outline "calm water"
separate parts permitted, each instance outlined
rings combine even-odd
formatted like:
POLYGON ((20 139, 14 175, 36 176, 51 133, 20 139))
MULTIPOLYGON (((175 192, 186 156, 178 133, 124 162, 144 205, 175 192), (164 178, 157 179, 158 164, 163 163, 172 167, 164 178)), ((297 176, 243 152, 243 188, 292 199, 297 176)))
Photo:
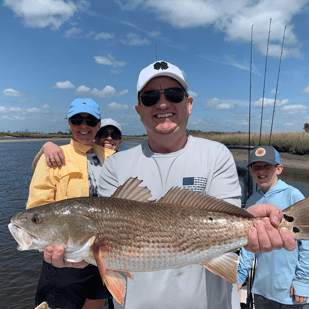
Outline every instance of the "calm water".
MULTIPOLYGON (((9 309, 25 309, 34 308, 34 298, 36 287, 40 272, 42 259, 42 253, 35 251, 29 251, 21 252, 17 250, 17 243, 11 235, 7 227, 12 216, 17 213, 24 210, 28 195, 28 188, 32 177, 31 166, 32 161, 35 155, 40 149, 44 142, 34 141, 36 142, 10 142, 0 143, 0 163, 1 169, 0 186, 1 190, 0 199, 0 252, 1 256, 0 263, 0 308, 9 309)), ((309 196, 309 183, 292 181, 286 181, 299 188, 307 198, 309 196)), ((136 142, 123 142, 122 150, 132 147, 136 142)), ((58 141, 58 145, 67 144, 67 141, 58 141)))

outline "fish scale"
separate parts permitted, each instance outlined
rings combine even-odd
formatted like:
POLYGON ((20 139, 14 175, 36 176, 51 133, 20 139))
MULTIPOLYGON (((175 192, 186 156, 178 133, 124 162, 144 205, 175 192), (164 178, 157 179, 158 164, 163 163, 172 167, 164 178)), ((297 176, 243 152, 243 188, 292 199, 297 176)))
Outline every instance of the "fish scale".
MULTIPOLYGON (((238 255, 232 251, 248 243, 248 229, 258 220, 245 210, 213 197, 203 194, 174 187, 163 197, 157 201, 148 201, 151 197, 149 189, 140 186, 141 180, 130 178, 116 190, 112 197, 83 197, 63 200, 29 209, 14 216, 9 225, 9 229, 19 245, 19 250, 43 250, 48 245, 62 245, 65 249, 65 259, 74 263, 83 260, 98 266, 102 279, 113 296, 119 303, 123 304, 126 287, 126 279, 117 271, 124 271, 129 278, 134 279, 132 272, 145 272, 179 268, 192 264, 197 264, 233 283, 237 282, 238 255)), ((278 228, 285 227, 289 230, 295 239, 309 239, 309 203, 307 198, 283 210, 284 216, 278 228)))
POLYGON ((179 268, 192 263, 199 264, 208 262, 215 255, 220 255, 224 252, 234 250, 245 244, 249 228, 252 224, 253 219, 196 209, 192 215, 192 209, 177 206, 170 207, 170 204, 158 203, 154 204, 111 198, 94 199, 95 205, 93 214, 98 222, 100 233, 98 237, 101 242, 100 255, 104 256, 104 261, 107 268, 124 271, 152 271, 177 267, 179 268), (105 200, 108 202, 108 206, 104 206, 105 200), (206 251, 210 250, 211 254, 206 251))

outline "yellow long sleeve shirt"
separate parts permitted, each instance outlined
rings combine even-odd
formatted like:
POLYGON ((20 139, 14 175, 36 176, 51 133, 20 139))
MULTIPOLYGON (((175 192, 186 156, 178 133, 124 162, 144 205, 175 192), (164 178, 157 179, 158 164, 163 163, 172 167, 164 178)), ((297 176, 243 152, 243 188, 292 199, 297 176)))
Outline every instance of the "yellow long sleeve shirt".
POLYGON ((89 187, 87 165, 87 157, 86 152, 93 147, 95 153, 99 157, 102 164, 114 151, 106 148, 102 148, 94 143, 92 147, 81 144, 75 141, 71 140, 70 144, 61 147, 65 156, 65 165, 59 168, 52 168, 48 167, 44 155, 39 160, 30 184, 28 202, 27 200, 26 208, 30 208, 57 201, 69 198, 72 198, 84 196, 89 196, 89 187))

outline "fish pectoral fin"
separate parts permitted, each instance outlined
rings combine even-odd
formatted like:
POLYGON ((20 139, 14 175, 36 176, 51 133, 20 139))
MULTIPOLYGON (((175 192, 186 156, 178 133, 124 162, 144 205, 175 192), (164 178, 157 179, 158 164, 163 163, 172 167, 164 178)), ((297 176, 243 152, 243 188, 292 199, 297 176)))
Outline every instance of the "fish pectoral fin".
POLYGON ((121 306, 124 306, 124 299, 126 291, 126 281, 124 277, 122 275, 115 271, 109 270, 107 270, 105 275, 104 277, 104 281, 108 289, 113 296, 116 300, 121 306))
POLYGON ((100 257, 99 252, 99 246, 94 244, 91 248, 94 257, 99 270, 100 275, 107 288, 116 300, 121 306, 124 306, 124 299, 126 291, 126 280, 122 275, 115 271, 111 270, 107 270, 103 259, 100 257))
POLYGON ((238 272, 238 264, 239 258, 237 254, 233 252, 229 252, 217 258, 210 261, 210 262, 203 265, 206 269, 215 274, 220 276, 226 280, 232 283, 237 283, 238 279, 237 270, 238 272))
POLYGON ((134 275, 129 272, 124 272, 126 276, 132 280, 134 279, 134 275))

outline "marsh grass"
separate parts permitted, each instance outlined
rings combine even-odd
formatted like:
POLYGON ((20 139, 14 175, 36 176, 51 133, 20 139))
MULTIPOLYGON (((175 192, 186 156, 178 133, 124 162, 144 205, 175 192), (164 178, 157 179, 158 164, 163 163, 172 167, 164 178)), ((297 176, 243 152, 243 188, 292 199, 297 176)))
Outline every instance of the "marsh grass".
MULTIPOLYGON (((276 149, 280 152, 287 152, 295 154, 309 154, 309 133, 305 132, 276 132, 272 134, 270 145, 276 149)), ((212 140, 217 141, 226 145, 232 145, 245 146, 249 145, 249 134, 240 132, 233 133, 211 132, 205 132, 189 131, 189 134, 203 138, 206 138, 212 140)), ((259 146, 259 133, 250 133, 250 145, 255 146, 259 146)), ((261 139, 261 145, 269 145, 270 138, 270 134, 262 134, 261 139)))

